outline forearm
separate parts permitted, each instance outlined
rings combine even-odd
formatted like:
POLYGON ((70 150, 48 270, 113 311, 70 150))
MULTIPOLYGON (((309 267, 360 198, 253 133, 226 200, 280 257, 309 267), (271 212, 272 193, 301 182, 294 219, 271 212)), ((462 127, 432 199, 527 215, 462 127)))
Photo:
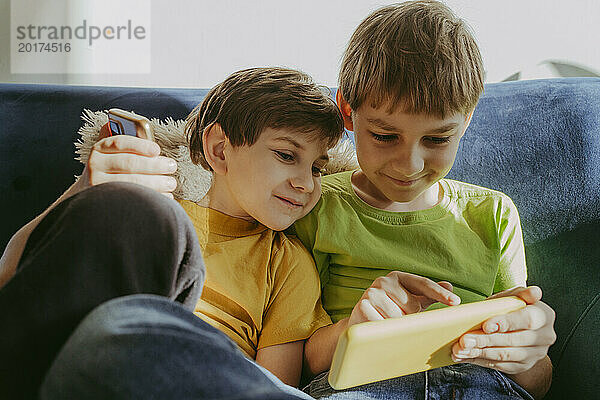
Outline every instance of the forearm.
POLYGON ((268 370, 280 379, 284 383, 291 386, 298 387, 299 382, 302 369, 302 361, 304 344, 304 340, 266 347, 258 350, 255 362, 268 370))
POLYGON ((550 388, 552 377, 552 365, 548 356, 546 356, 539 361, 530 369, 524 372, 508 376, 531 394, 534 398, 539 399, 543 398, 550 388))
POLYGON ((311 377, 330 368, 332 360, 339 337, 347 327, 349 318, 345 318, 332 325, 325 326, 315 331, 311 337, 307 341, 305 345, 304 355, 305 359, 305 373, 310 375, 311 377))
POLYGON ((4 286, 14 275, 26 244, 31 233, 49 212, 64 200, 72 196, 85 188, 85 182, 80 178, 72 185, 50 206, 42 213, 21 228, 12 236, 5 249, 0 260, 0 288, 4 286))

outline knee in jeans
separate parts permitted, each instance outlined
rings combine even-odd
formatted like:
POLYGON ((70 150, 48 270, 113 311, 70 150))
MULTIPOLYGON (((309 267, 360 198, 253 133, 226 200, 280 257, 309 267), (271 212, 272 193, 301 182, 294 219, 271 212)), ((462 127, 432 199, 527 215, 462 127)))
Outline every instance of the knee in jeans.
MULTIPOLYGON (((104 209, 109 209, 115 211, 126 211, 136 214, 147 210, 159 213, 171 207, 173 202, 169 199, 157 192, 143 186, 131 183, 121 182, 110 182, 91 187, 76 195, 76 200, 72 206, 80 208, 87 209, 92 212, 104 209)), ((109 215, 116 215, 114 212, 109 215)))
POLYGON ((92 187, 81 192, 59 205, 52 217, 58 230, 68 232, 69 237, 82 239, 77 245, 78 253, 97 252, 110 255, 117 264, 129 265, 133 262, 142 264, 146 269, 162 279, 174 279, 173 288, 176 300, 190 306, 201 289, 205 274, 201 251, 193 224, 182 207, 175 201, 157 192, 139 185, 128 183, 107 183, 92 187))
POLYGON ((140 227, 152 227, 154 231, 176 235, 182 230, 193 230, 191 223, 183 210, 176 202, 157 192, 137 184, 121 182, 111 182, 92 187, 76 195, 68 205, 70 214, 76 215, 78 219, 88 225, 92 223, 95 230, 104 225, 111 229, 125 228, 129 231, 136 225, 140 227))

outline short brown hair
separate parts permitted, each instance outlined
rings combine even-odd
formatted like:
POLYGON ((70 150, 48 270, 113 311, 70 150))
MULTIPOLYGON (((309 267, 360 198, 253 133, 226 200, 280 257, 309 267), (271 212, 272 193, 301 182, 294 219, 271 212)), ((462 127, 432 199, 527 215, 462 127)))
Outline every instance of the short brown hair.
POLYGON ((309 75, 295 70, 275 67, 270 67, 246 69, 236 72, 211 89, 202 102, 189 115, 186 120, 185 130, 190 148, 191 159, 196 164, 200 163, 206 170, 211 170, 204 156, 202 137, 204 130, 216 123, 220 124, 225 134, 233 146, 253 145, 266 128, 280 129, 287 128, 300 133, 306 133, 316 140, 324 140, 329 148, 333 147, 341 137, 344 130, 342 116, 334 101, 329 95, 329 88, 315 84, 309 75))
POLYGON ((353 110, 357 110, 367 99, 375 109, 385 104, 391 112, 398 107, 409 113, 424 113, 444 117, 452 113, 460 112, 466 115, 474 109, 483 90, 484 72, 480 51, 468 26, 445 5, 437 1, 410 1, 384 7, 375 11, 360 23, 353 35, 344 54, 339 77, 339 90, 353 110))

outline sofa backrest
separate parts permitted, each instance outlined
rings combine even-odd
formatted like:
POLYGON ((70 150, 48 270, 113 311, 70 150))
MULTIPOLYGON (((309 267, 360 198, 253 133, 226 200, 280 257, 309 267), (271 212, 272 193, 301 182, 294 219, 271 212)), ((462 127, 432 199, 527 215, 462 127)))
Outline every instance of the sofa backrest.
POLYGON ((508 82, 487 85, 461 145, 451 177, 502 191, 511 197, 519 210, 525 243, 529 277, 528 283, 542 286, 545 299, 557 313, 556 328, 558 339, 549 352, 556 369, 551 398, 592 398, 597 395, 595 376, 599 373, 600 356, 590 347, 600 339, 600 162, 600 78, 570 78, 563 79, 508 82))
POLYGON ((132 110, 150 118, 164 118, 184 119, 189 112, 208 92, 204 89, 156 89, 80 86, 17 84, 0 84, 0 188, 3 219, 0 228, 0 249, 4 249, 5 245, 18 228, 48 207, 74 180, 74 175, 80 175, 84 167, 75 158, 74 142, 79 138, 78 129, 83 123, 81 116, 84 109, 105 110, 114 107, 132 110))

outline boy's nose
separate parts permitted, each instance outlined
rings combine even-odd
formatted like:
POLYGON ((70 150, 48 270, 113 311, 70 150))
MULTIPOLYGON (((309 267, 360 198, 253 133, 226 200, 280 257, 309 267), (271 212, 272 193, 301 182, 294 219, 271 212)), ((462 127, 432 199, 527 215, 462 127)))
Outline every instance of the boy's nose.
POLYGON ((294 177, 290 179, 290 184, 296 189, 304 192, 311 193, 314 189, 314 183, 312 173, 307 174, 298 174, 294 177))
POLYGON ((418 151, 408 151, 399 153, 397 158, 393 162, 392 166, 395 171, 399 175, 401 175, 396 178, 411 178, 416 176, 423 171, 424 167, 424 162, 423 158, 418 151))

